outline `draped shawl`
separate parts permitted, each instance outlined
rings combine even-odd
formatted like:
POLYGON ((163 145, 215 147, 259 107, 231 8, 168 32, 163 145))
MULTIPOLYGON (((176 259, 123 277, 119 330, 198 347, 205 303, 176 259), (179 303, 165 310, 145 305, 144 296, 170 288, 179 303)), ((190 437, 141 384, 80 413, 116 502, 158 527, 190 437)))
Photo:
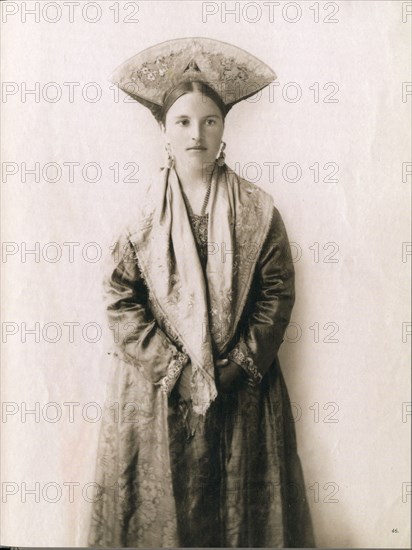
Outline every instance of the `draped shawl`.
POLYGON ((210 197, 206 211, 209 215, 208 236, 208 255, 205 279, 178 179, 175 169, 163 169, 159 181, 149 187, 146 198, 139 209, 129 237, 134 247, 137 260, 149 291, 150 299, 158 321, 190 357, 192 367, 191 394, 194 412, 204 415, 217 394, 214 376, 214 362, 217 357, 223 356, 238 324, 251 282, 258 257, 270 226, 273 210, 273 200, 270 195, 255 185, 240 178, 225 165, 221 167, 215 164, 212 174, 210 197))

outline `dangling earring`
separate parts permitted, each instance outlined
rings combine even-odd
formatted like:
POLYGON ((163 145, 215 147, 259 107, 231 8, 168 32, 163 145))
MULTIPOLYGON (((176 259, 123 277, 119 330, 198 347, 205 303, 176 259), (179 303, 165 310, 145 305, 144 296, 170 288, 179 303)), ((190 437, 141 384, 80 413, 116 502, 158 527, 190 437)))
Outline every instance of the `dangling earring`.
POLYGON ((166 167, 169 169, 173 168, 174 164, 174 158, 171 152, 170 145, 168 142, 165 146, 165 147, 167 154, 166 167))
POLYGON ((223 141, 222 141, 219 155, 216 160, 217 164, 221 167, 224 166, 225 162, 225 155, 224 151, 226 147, 226 143, 223 141))

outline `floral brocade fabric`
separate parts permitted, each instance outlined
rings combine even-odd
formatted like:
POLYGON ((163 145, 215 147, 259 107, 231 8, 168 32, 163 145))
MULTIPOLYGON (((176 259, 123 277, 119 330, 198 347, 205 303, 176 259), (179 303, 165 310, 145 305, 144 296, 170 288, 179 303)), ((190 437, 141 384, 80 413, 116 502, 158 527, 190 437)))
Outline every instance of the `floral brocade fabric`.
POLYGON ((297 453, 294 423, 288 395, 278 363, 272 367, 260 385, 255 387, 246 386, 234 394, 220 394, 204 417, 200 417, 194 436, 189 439, 176 392, 167 400, 162 392, 156 392, 153 385, 140 377, 138 371, 114 357, 116 366, 107 407, 107 413, 100 438, 97 478, 102 494, 93 504, 91 528, 88 543, 92 547, 188 547, 229 548, 242 547, 301 548, 314 547, 312 528, 301 464, 297 453), (117 418, 113 413, 113 402, 118 403, 122 412, 117 418), (162 418, 167 418, 167 429, 163 424, 162 418))

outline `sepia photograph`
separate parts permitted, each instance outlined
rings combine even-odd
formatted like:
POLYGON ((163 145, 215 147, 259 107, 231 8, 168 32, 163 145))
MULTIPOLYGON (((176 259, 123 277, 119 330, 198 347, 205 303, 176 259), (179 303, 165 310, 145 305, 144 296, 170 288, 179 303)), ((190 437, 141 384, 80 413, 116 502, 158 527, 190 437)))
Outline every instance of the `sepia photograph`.
POLYGON ((195 0, 5 1, 1 2, 2 343, 1 396, 1 546, 20 548, 410 548, 411 478, 411 181, 411 43, 412 1, 389 0, 222 2, 195 0))

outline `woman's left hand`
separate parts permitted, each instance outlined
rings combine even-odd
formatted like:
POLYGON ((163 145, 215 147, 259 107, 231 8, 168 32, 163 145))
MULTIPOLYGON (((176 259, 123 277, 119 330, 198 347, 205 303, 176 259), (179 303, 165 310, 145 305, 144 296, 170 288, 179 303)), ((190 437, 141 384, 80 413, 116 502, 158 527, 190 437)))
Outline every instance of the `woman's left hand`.
POLYGON ((237 390, 245 379, 247 375, 243 369, 236 363, 228 359, 220 359, 216 361, 218 389, 225 393, 231 392, 237 390))

